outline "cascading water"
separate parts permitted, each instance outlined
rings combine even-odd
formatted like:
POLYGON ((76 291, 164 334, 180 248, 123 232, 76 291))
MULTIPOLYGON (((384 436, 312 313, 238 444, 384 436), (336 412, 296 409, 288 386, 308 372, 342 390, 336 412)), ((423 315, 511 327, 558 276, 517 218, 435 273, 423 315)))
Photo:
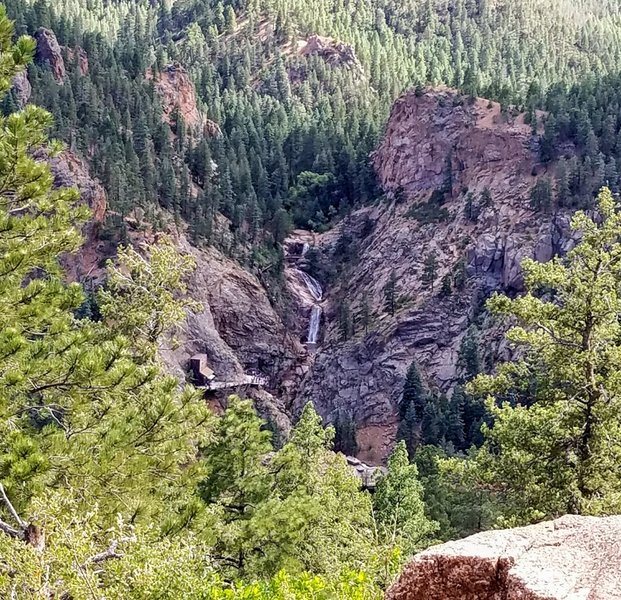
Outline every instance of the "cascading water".
POLYGON ((314 305, 311 310, 311 315, 309 325, 309 330, 308 334, 307 343, 312 345, 317 344, 318 339, 319 335, 322 312, 322 308, 318 305, 314 305))
POLYGON ((318 343, 322 315, 323 311, 320 303, 323 299, 323 290, 321 284, 314 278, 300 269, 295 269, 305 284, 310 294, 315 302, 311 310, 307 340, 308 345, 314 345, 318 343))
POLYGON ((309 292, 313 298, 317 302, 321 302, 323 298, 323 290, 321 284, 315 279, 307 273, 299 269, 296 269, 300 276, 304 282, 309 292))

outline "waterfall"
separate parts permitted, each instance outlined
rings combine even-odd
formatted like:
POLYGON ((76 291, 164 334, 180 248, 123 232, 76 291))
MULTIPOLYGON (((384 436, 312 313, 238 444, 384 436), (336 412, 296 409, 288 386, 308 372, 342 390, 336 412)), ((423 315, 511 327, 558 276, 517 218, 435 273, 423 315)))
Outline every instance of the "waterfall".
POLYGON ((314 305, 312 306, 307 339, 307 343, 313 345, 317 344, 319 337, 320 327, 323 310, 319 303, 323 300, 323 289, 320 283, 314 278, 300 269, 296 269, 296 271, 302 279, 314 301, 314 305))
POLYGON ((309 329, 307 343, 310 344, 316 344, 318 340, 321 320, 322 314, 322 309, 320 305, 315 305, 312 307, 309 325, 309 329))
POLYGON ((302 249, 301 256, 304 257, 306 257, 305 256, 310 248, 310 247, 309 243, 304 243, 302 249))
POLYGON ((304 282, 309 292, 313 298, 317 302, 321 302, 323 298, 323 290, 321 284, 315 279, 307 273, 299 269, 296 269, 300 276, 304 282))

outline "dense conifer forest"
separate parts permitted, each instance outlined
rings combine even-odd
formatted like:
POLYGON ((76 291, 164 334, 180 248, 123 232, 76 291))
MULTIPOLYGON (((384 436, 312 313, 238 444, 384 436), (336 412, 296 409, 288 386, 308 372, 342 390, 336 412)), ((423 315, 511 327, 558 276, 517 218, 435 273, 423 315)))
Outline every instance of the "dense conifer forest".
MULTIPOLYGON (((194 240, 218 245, 251 266, 279 268, 278 245, 292 225, 320 230, 355 206, 380 196, 367 157, 376 144, 393 101, 405 88, 423 84, 448 85, 525 110, 545 109, 552 112, 542 150, 548 159, 556 154, 561 139, 578 143, 585 159, 568 160, 558 201, 566 206, 583 206, 606 180, 614 187, 618 179, 618 114, 613 100, 620 42, 619 8, 611 1, 560 2, 550 8, 535 0, 512 4, 481 1, 341 2, 318 0, 311 2, 103 2, 14 0, 7 6, 19 33, 34 33, 40 26, 53 29, 63 47, 84 47, 89 61, 89 74, 80 77, 78 61, 68 59, 68 82, 61 86, 46 68, 30 66, 34 102, 48 109, 55 117, 54 134, 91 159, 94 172, 104 183, 113 209, 123 216, 140 206, 157 223, 160 207, 191 223, 194 240), (153 74, 177 62, 187 69, 196 85, 200 106, 223 133, 208 138, 190 130, 177 113, 169 126, 161 122, 161 107, 152 85, 153 74), (352 45, 354 59, 335 68, 318 56, 301 57, 296 51, 299 43, 315 33, 352 45), (234 238, 224 235, 215 215, 227 216, 234 238)), ((110 232, 123 239, 123 219, 111 217, 110 232)), ((4 100, 5 112, 15 108, 15 98, 4 100)))
MULTIPOLYGON (((500 525, 519 525, 567 513, 603 515, 620 512, 621 391, 616 367, 620 354, 621 219, 616 199, 621 174, 621 7, 613 0, 514 1, 494 0, 8 0, 0 16, 0 543, 0 596, 10 598, 208 598, 212 600, 377 600, 411 555, 433 543, 500 525), (186 229, 195 246, 214 246, 279 289, 284 277, 283 241, 293 227, 322 232, 360 206, 384 202, 370 162, 394 100, 405 90, 432 85, 456 88, 464 94, 500 101, 504 119, 525 111, 543 163, 557 162, 551 179, 540 181, 530 195, 534 211, 577 210, 572 225, 583 237, 567 256, 543 264, 524 261, 526 293, 516 298, 495 294, 486 304, 490 314, 511 318, 508 339, 522 350, 492 371, 482 361, 475 322, 463 341, 459 357, 460 380, 450 396, 428 389, 415 362, 408 371, 399 407, 399 440, 373 493, 362 488, 341 454, 356 450, 355 432, 347 418, 328 428, 309 402, 287 440, 277 444, 250 401, 232 396, 223 415, 212 414, 199 392, 164 372, 157 346, 198 305, 187 293, 186 281, 197 265, 165 236, 143 252, 128 247, 127 217, 146 221, 163 232, 171 221, 186 229), (107 190, 110 212, 98 235, 119 248, 116 260, 108 262, 105 285, 90 295, 98 314, 84 310, 87 293, 80 283, 67 283, 58 257, 81 247, 80 227, 89 217, 73 189, 55 188, 47 159, 60 150, 53 137, 83 159, 107 190), (189 124, 179 108, 167 115, 156 83, 171 70, 189 75, 203 116, 189 124), (43 27, 55 32, 68 70, 62 79, 35 57, 34 35, 43 27), (25 68, 33 90, 24 107, 12 79, 25 68), (328 39, 329 57, 301 51, 314 35, 328 39)), ((338 313, 341 339, 352 337, 352 312, 345 302, 338 313)), ((394 273, 385 290, 385 314, 396 313, 397 283, 394 273)), ((431 253, 424 264, 425 279, 433 287, 439 265, 431 253)))

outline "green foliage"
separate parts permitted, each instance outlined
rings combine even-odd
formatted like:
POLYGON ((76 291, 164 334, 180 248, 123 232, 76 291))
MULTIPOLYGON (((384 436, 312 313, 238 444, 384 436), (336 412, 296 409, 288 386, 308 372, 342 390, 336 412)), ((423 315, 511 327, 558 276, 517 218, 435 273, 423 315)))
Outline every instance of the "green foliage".
POLYGON ((371 308, 369 300, 368 295, 363 295, 360 309, 358 318, 358 322, 365 335, 367 334, 372 321, 372 315, 371 308))
POLYGON ((276 453, 272 452, 269 432, 262 428, 263 424, 254 413, 251 403, 231 397, 229 407, 221 420, 213 442, 203 448, 203 461, 208 475, 199 487, 200 494, 209 509, 220 517, 212 557, 226 570, 237 576, 267 576, 285 568, 294 572, 306 570, 316 573, 334 573, 336 567, 346 569, 369 563, 373 548, 369 495, 359 491, 359 483, 342 458, 329 451, 334 435, 333 428, 324 429, 318 416, 311 404, 307 404, 288 442, 276 453))
POLYGON ((375 493, 373 497, 373 502, 380 538, 388 545, 401 547, 406 557, 426 546, 430 540, 432 534, 437 530, 437 524, 426 517, 424 504, 422 499, 423 489, 418 479, 418 471, 416 465, 409 463, 405 442, 401 441, 397 445, 388 460, 388 473, 378 481, 375 493))
POLYGON ((507 333, 507 339, 520 350, 519 359, 501 365, 494 376, 479 376, 470 387, 479 394, 489 394, 488 407, 494 417, 493 426, 485 428, 486 443, 476 458, 482 479, 495 486, 503 496, 504 513, 514 521, 522 522, 565 512, 597 514, 618 512, 621 481, 618 476, 619 446, 613 441, 619 437, 618 380, 614 366, 619 359, 619 302, 621 217, 609 190, 603 189, 599 197, 599 217, 596 221, 579 211, 572 220, 572 228, 582 234, 581 242, 563 259, 557 258, 543 265, 527 259, 523 264, 528 293, 513 300, 497 294, 487 304, 492 313, 513 317, 516 323, 507 333))
POLYGON ((15 75, 23 70, 26 66, 33 58, 36 45, 35 41, 31 38, 27 36, 20 36, 18 40, 13 44, 13 39, 14 29, 12 24, 7 18, 7 14, 5 6, 0 4, 0 50, 2 58, 0 62, 0 96, 4 97, 12 86, 12 80, 15 75))
POLYGON ((424 490, 424 499, 428 517, 439 523, 438 537, 443 540, 447 540, 464 537, 493 527, 497 513, 493 497, 489 490, 477 480, 474 467, 474 462, 470 454, 465 458, 448 458, 450 455, 444 450, 436 446, 427 445, 418 449, 415 456, 415 461, 420 474, 420 480, 424 490))
POLYGON ((351 571, 345 573, 339 577, 323 577, 315 575, 305 574, 293 577, 284 572, 279 573, 271 581, 236 586, 232 589, 211 590, 210 600, 306 600, 310 598, 321 600, 380 600, 383 595, 381 591, 368 576, 360 572, 351 571))
POLYGON ((405 442, 410 458, 414 459, 417 449, 421 446, 432 444, 451 451, 464 450, 473 442, 470 437, 465 436, 464 421, 469 418, 469 412, 470 405, 466 402, 460 386, 456 387, 450 398, 439 392, 426 389, 422 382, 416 363, 412 362, 408 370, 399 407, 399 414, 400 420, 396 438, 405 442))
POLYGON ((334 425, 335 432, 334 449, 335 452, 340 452, 347 456, 353 456, 357 454, 359 449, 357 438, 357 430, 355 421, 351 413, 344 410, 339 410, 334 425))
POLYGON ((341 340, 346 341, 354 335, 354 324, 349 303, 347 300, 343 300, 340 304, 338 317, 339 331, 341 336, 341 340))
MULTIPOLYGON (((0 308, 4 325, 0 333, 0 480, 2 495, 0 518, 2 556, 7 567, 0 576, 0 595, 39 598, 68 593, 85 598, 106 579, 98 563, 116 557, 94 558, 110 545, 120 548, 139 530, 152 529, 152 540, 168 527, 196 514, 191 496, 180 494, 195 482, 198 466, 190 464, 197 442, 208 435, 211 419, 205 404, 191 389, 179 390, 177 380, 162 375, 156 363, 147 356, 136 362, 133 350, 138 342, 103 324, 75 316, 85 297, 78 284, 66 284, 57 257, 77 249, 81 240, 78 228, 89 212, 79 205, 76 190, 52 189, 53 178, 47 160, 59 147, 47 142, 46 131, 52 120, 44 110, 29 106, 0 120, 0 253, 0 308)), ((24 56, 23 47, 33 47, 28 41, 21 40, 17 48, 10 47, 12 27, 0 13, 0 62, 7 77, 24 56)), ((124 298, 109 296, 123 313, 124 298)))
POLYGON ((552 206, 553 198, 551 183, 548 178, 539 179, 531 191, 530 200, 530 204, 533 209, 539 211, 546 212, 550 210, 552 206))
MULTIPOLYGON (((0 167, 4 183, 0 201, 0 311, 7 326, 0 331, 0 424, 3 442, 0 446, 0 476, 16 508, 27 508, 31 496, 46 489, 84 490, 79 498, 84 505, 98 504, 101 515, 121 513, 136 520, 145 513, 158 513, 168 501, 166 495, 187 475, 179 468, 192 452, 192 440, 205 423, 206 411, 190 390, 179 394, 174 380, 164 377, 148 360, 139 366, 132 360, 131 342, 104 325, 74 318, 74 311, 83 303, 84 295, 78 284, 65 285, 57 256, 77 249, 81 239, 77 227, 87 215, 74 190, 52 188, 53 178, 45 158, 59 149, 48 144, 45 131, 52 121, 44 110, 30 106, 1 120, 0 167)), ((0 17, 5 37, 2 47, 16 60, 22 56, 21 50, 9 51, 10 26, 0 17)), ((117 298, 119 308, 125 304, 117 298)))
POLYGON ((322 174, 306 171, 299 174, 296 180, 295 185, 290 191, 292 208, 295 222, 298 226, 304 226, 316 229, 326 225, 329 217, 332 204, 331 196, 333 193, 334 179, 331 174, 322 174))
POLYGON ((426 257, 423 266, 422 280, 425 284, 430 286, 432 293, 437 276, 438 268, 439 265, 437 255, 436 253, 432 251, 426 257))
MULTIPOLYGON (((367 157, 376 144, 393 101, 407 87, 443 84, 525 108, 531 116, 537 107, 552 112, 541 147, 552 155, 560 140, 575 139, 585 154, 572 169, 571 205, 584 205, 606 180, 616 190, 619 128, 616 103, 619 26, 615 3, 583 0, 577 5, 563 0, 548 10, 520 0, 515 10, 459 0, 455 3, 381 0, 357 0, 347 8, 328 0, 277 0, 268 3, 185 0, 171 8, 166 2, 66 0, 62 3, 28 0, 13 0, 8 10, 18 20, 20 33, 51 26, 63 47, 86 49, 90 70, 82 75, 77 60, 66 60, 68 85, 59 85, 42 64, 30 68, 34 100, 55 114, 55 134, 92 161, 94 172, 104 182, 112 208, 125 216, 138 205, 156 214, 158 205, 191 223, 194 241, 216 244, 252 267, 256 249, 272 254, 290 223, 321 229, 355 205, 378 196, 377 184, 367 157), (220 125, 221 135, 206 138, 195 124, 183 122, 178 110, 164 123, 161 103, 151 81, 177 60, 186 68, 195 85, 201 110, 220 125), (352 45, 360 65, 337 65, 291 51, 291 45, 315 33, 352 45), (233 244, 217 216, 219 211, 231 221, 233 244), (583 81, 590 73, 610 77, 602 87, 598 80, 583 81), (218 166, 214 172, 207 156, 218 166), (587 15, 590 27, 581 26, 587 15)), ((414 208, 411 216, 429 224, 449 217, 441 200, 452 191, 453 165, 449 165, 443 187, 430 203, 414 208)), ((2 109, 16 110, 12 95, 2 109)), ((270 280, 278 281, 276 262, 270 280)))
POLYGON ((450 296, 452 292, 453 284, 452 277, 450 273, 448 273, 442 278, 441 283, 440 294, 442 297, 446 297, 450 296))
POLYGON ((46 551, 42 553, 24 545, 23 541, 4 538, 1 545, 5 569, 0 576, 0 594, 30 600, 70 594, 75 598, 90 598, 97 589, 111 600, 145 600, 149 599, 176 600, 180 598, 203 598, 211 600, 305 600, 310 597, 328 600, 379 600, 383 593, 365 573, 345 570, 340 574, 324 577, 307 573, 291 574, 280 572, 272 578, 248 582, 226 582, 205 558, 210 548, 195 534, 161 538, 148 529, 136 529, 120 521, 105 532, 99 531, 95 511, 86 512, 77 525, 73 500, 61 494, 55 494, 43 502, 39 500, 33 504, 33 514, 45 525, 47 536, 46 551), (106 554, 115 553, 111 558, 101 559, 106 554))
POLYGON ((185 296, 187 291, 186 278, 194 271, 195 263, 192 255, 182 256, 178 253, 171 240, 165 239, 150 247, 148 260, 132 247, 119 248, 116 260, 118 267, 110 260, 107 267, 106 287, 98 293, 98 305, 102 315, 110 328, 132 339, 141 352, 151 353, 152 357, 157 349, 157 344, 165 331, 170 331, 186 318, 188 311, 200 311, 200 305, 185 296))
POLYGON ((414 206, 406 213, 406 216, 416 219, 422 224, 428 224, 446 221, 450 216, 448 210, 442 205, 445 201, 445 192, 441 190, 435 190, 431 195, 427 202, 421 203, 414 206))
MULTIPOLYGON (((5 501, 0 511, 19 536, 3 528, 0 595, 89 597, 98 591, 110 598, 377 598, 376 580, 387 582, 404 546, 406 554, 426 542, 434 529, 421 504, 421 486, 400 443, 375 499, 379 540, 375 537, 369 501, 341 459, 329 451, 333 435, 309 406, 283 449, 274 453, 267 431, 248 403, 235 399, 216 427, 201 398, 161 373, 155 354, 163 336, 197 306, 184 296, 192 258, 178 256, 169 243, 141 251, 124 249, 95 305, 78 285, 66 285, 56 257, 79 247, 79 226, 87 216, 72 190, 54 190, 45 158, 58 150, 47 142, 47 128, 91 161, 94 173, 104 182, 114 214, 108 233, 111 242, 127 241, 124 216, 141 212, 162 225, 164 210, 189 223, 193 242, 216 244, 272 282, 281 282, 283 259, 279 247, 293 224, 319 230, 378 193, 368 155, 375 146, 391 103, 405 86, 443 83, 525 108, 535 130, 537 108, 547 108, 546 132, 540 141, 542 160, 552 160, 565 140, 574 143, 578 153, 560 164, 555 181, 540 179, 532 193, 532 208, 589 206, 594 191, 605 183, 618 190, 621 128, 618 106, 618 9, 609 0, 560 1, 551 8, 520 1, 510 10, 490 2, 355 0, 346 6, 329 0, 275 0, 269 3, 192 0, 177 2, 70 0, 49 5, 42 1, 16 0, 9 7, 21 33, 52 26, 64 47, 86 49, 90 70, 82 75, 77 60, 66 60, 68 76, 61 86, 44 64, 29 67, 34 99, 56 117, 30 106, 19 113, 16 94, 4 95, 0 128, 0 309, 5 325, 0 335, 0 480, 19 513, 48 533, 42 554, 25 544, 25 535, 5 501), (195 83, 200 108, 220 125, 221 134, 207 136, 177 108, 165 119, 154 81, 178 60, 195 83), (361 65, 340 66, 293 52, 285 45, 316 33, 351 44, 361 65), (99 563, 91 559, 116 540, 119 556, 99 563), (224 584, 222 576, 260 581, 224 584)), ((459 385, 450 397, 424 386, 409 372, 402 403, 400 435, 419 466, 431 517, 440 523, 442 536, 466 534, 490 525, 497 502, 515 523, 569 510, 599 514, 619 509, 617 387, 618 333, 618 218, 606 193, 601 200, 602 226, 579 214, 575 223, 586 235, 569 257, 543 266, 526 263, 528 294, 516 300, 495 297, 489 307, 518 320, 508 336, 521 350, 495 377, 480 376, 467 392, 459 385), (486 445, 469 459, 445 460, 442 451, 419 446, 431 442, 450 454, 480 443, 479 430, 487 418, 480 394, 492 394, 486 445)), ((0 16, 0 93, 35 51, 32 39, 14 37, 3 12, 0 16)), ((425 224, 448 219, 445 199, 453 193, 453 161, 448 154, 442 188, 407 214, 425 224)), ((464 339, 459 360, 463 382, 482 371, 475 333, 464 339)), ((466 196, 466 218, 473 221, 494 202, 487 188, 480 197, 466 196)), ((355 449, 355 434, 345 414, 336 421, 340 449, 355 449)), ((394 316, 399 302, 395 272, 384 289, 384 310, 394 316)), ((337 251, 349 259, 357 253, 350 231, 344 231, 337 251)), ((353 334, 352 310, 344 303, 340 317, 343 338, 353 334)), ((467 285, 465 263, 461 260, 451 278, 457 292, 467 285)), ((429 255, 424 278, 433 289, 438 269, 429 255)), ((362 330, 370 326, 371 310, 366 300, 359 311, 362 330)), ((442 295, 451 294, 451 279, 443 278, 442 295)))
POLYGON ((404 416, 410 405, 413 405, 417 415, 422 416, 426 394, 418 368, 415 362, 412 362, 406 374, 403 390, 403 394, 399 404, 400 415, 404 416))

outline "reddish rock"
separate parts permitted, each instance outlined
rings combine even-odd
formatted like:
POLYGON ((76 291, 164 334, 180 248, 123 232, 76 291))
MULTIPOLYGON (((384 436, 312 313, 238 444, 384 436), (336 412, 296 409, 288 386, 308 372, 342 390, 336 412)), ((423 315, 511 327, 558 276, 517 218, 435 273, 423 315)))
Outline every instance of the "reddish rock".
POLYGON ((91 210, 91 218, 83 229, 84 242, 78 252, 63 256, 61 261, 70 281, 82 281, 100 276, 102 260, 109 255, 106 244, 98 240, 97 232, 100 225, 104 222, 107 210, 107 199, 105 190, 99 181, 90 176, 86 163, 69 150, 65 150, 59 155, 49 160, 54 180, 55 187, 78 187, 81 201, 87 204, 91 210))
MULTIPOLYGON (((163 117, 168 124, 172 124, 172 114, 178 108, 186 124, 196 132, 211 137, 216 137, 222 134, 218 124, 206 118, 198 109, 195 89, 185 68, 176 62, 167 66, 155 76, 155 87, 162 101, 163 117)), ((149 70, 146 75, 147 79, 153 79, 153 72, 149 70)))
POLYGON ((79 71, 82 76, 88 75, 89 69, 89 65, 88 56, 85 50, 79 46, 74 49, 70 48, 66 48, 67 56, 68 60, 72 62, 76 60, 76 54, 77 56, 77 62, 79 71))
POLYGON ((483 183, 489 187, 500 187, 500 178, 506 178, 509 172, 515 181, 529 179, 537 162, 530 126, 524 124, 523 116, 510 123, 502 118, 499 104, 484 99, 461 96, 451 90, 418 92, 410 91, 397 100, 393 107, 383 140, 372 158, 384 190, 394 193, 402 192, 409 198, 423 191, 431 191, 442 188, 446 180, 449 162, 452 169, 454 186, 479 184, 483 183))
POLYGON ((209 119, 205 119, 204 130, 204 135, 211 137, 219 137, 222 133, 221 129, 217 123, 209 119))
MULTIPOLYGON (((554 176, 554 164, 540 165, 537 143, 521 115, 508 119, 498 104, 477 98, 471 99, 452 90, 446 88, 405 93, 396 103, 373 161, 387 198, 354 211, 338 226, 312 241, 328 256, 338 251, 344 229, 356 253, 347 277, 334 282, 325 292, 323 342, 291 403, 298 410, 311 399, 320 413, 329 420, 341 411, 351 414, 359 431, 360 458, 373 464, 387 457, 396 437, 399 404, 408 367, 415 360, 429 386, 449 394, 462 375, 459 358, 461 345, 477 305, 495 290, 514 294, 522 289, 521 260, 526 257, 548 260, 552 255, 565 253, 571 246, 567 215, 560 211, 548 215, 531 211, 529 195, 539 176, 554 176), (366 308, 373 316, 369 328, 343 343, 337 325, 341 298, 350 298, 352 314, 361 315, 366 308), (401 302, 394 318, 385 311, 385 287, 394 272, 401 302), (435 253, 439 268, 434 286, 425 285, 424 264, 431 252, 435 253), (447 296, 439 293, 442 279, 453 280, 456 273, 463 273, 463 284, 447 296), (453 193, 439 194, 448 181, 450 157, 453 193), (466 210, 469 199, 477 208, 476 218, 471 218, 466 210), (491 193, 491 203, 482 203, 484 191, 491 193)), ((487 321, 480 339, 481 349, 490 360, 510 358, 500 325, 487 321)))
MULTIPOLYGON (((208 135, 217 135, 220 131, 218 126, 214 123, 205 119, 198 109, 195 89, 184 67, 176 62, 167 66, 155 76, 155 87, 162 100, 163 116, 167 123, 172 124, 172 116, 177 107, 187 126, 195 129, 203 127, 208 135)), ((146 75, 149 79, 153 78, 153 73, 149 71, 146 75)))
POLYGON ((86 163, 69 150, 65 150, 59 155, 50 160, 50 164, 54 178, 56 187, 76 187, 80 190, 81 200, 87 204, 92 211, 91 220, 97 223, 103 222, 105 218, 107 207, 106 193, 101 183, 90 176, 86 163))
POLYGON ((386 600, 617 600, 621 598, 621 516, 602 518, 574 516, 566 516, 556 520, 522 528, 484 532, 470 537, 431 548, 413 558, 398 581, 386 594, 386 600))
POLYGON ((61 48, 53 31, 45 28, 41 28, 36 31, 34 36, 36 40, 37 44, 35 59, 39 64, 48 64, 57 83, 62 83, 66 75, 66 71, 64 61, 62 54, 61 48))

